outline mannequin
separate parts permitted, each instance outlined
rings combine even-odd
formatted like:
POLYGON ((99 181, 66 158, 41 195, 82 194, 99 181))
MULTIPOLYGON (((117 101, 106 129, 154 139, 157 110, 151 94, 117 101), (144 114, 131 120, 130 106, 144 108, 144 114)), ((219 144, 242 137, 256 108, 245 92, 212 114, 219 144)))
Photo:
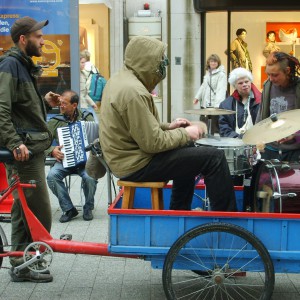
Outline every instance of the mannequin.
POLYGON ((79 29, 79 37, 80 47, 80 51, 82 51, 86 49, 88 49, 87 31, 85 27, 80 26, 79 29))
POLYGON ((276 52, 280 51, 280 49, 276 44, 276 35, 275 31, 268 31, 266 37, 267 35, 267 44, 264 49, 263 51, 263 55, 267 58, 271 52, 276 52))
POLYGON ((242 67, 251 72, 252 72, 252 63, 250 57, 250 55, 247 48, 247 44, 245 41, 245 39, 247 35, 247 31, 243 28, 239 28, 236 32, 237 38, 231 43, 230 48, 230 59, 232 63, 232 69, 234 69, 238 67, 242 67))

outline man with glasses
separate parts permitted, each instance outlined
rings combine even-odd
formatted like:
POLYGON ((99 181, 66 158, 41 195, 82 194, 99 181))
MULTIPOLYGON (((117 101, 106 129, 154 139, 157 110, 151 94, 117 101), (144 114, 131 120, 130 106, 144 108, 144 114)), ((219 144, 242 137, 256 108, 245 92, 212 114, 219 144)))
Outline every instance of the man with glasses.
POLYGON ((94 197, 97 185, 97 181, 88 175, 85 169, 85 164, 81 164, 77 166, 65 168, 62 163, 65 154, 62 151, 63 145, 59 145, 59 141, 57 128, 65 127, 77 121, 94 121, 92 113, 86 110, 82 111, 78 109, 79 97, 73 90, 67 90, 59 97, 60 103, 60 114, 50 119, 48 123, 48 127, 53 136, 57 146, 52 146, 45 151, 45 154, 50 156, 56 159, 56 162, 50 170, 47 177, 47 182, 49 187, 58 200, 63 213, 59 220, 61 223, 68 222, 79 214, 72 202, 66 186, 64 182, 64 178, 72 174, 78 174, 82 179, 82 186, 85 197, 85 203, 83 207, 83 218, 85 221, 89 221, 93 219, 92 211, 94 208, 94 197))
POLYGON ((105 159, 114 175, 126 181, 146 182, 151 181, 173 181, 170 209, 183 210, 190 210, 194 191, 195 177, 201 173, 204 177, 212 210, 229 211, 236 210, 235 196, 228 166, 223 150, 194 146, 194 141, 200 139, 207 129, 205 125, 192 125, 187 119, 179 118, 170 123, 161 123, 151 93, 157 84, 166 77, 166 68, 169 63, 165 55, 166 45, 157 39, 139 36, 132 39, 126 47, 124 67, 107 82, 103 95, 100 113, 100 142, 105 159))

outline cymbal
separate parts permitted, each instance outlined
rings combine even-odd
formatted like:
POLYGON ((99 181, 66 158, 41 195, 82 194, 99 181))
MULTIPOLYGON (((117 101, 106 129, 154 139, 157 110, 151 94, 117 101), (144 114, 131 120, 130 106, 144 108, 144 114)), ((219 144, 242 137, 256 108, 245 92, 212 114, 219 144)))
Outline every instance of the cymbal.
POLYGON ((205 115, 226 115, 233 114, 237 113, 235 111, 222 109, 210 107, 208 108, 198 109, 188 110, 184 112, 188 114, 205 115))
POLYGON ((295 133, 300 130, 300 124, 299 120, 300 116, 300 109, 296 109, 276 114, 274 114, 256 124, 251 128, 247 130, 243 137, 243 142, 247 144, 251 144, 256 145, 260 143, 270 143, 284 138, 295 133))

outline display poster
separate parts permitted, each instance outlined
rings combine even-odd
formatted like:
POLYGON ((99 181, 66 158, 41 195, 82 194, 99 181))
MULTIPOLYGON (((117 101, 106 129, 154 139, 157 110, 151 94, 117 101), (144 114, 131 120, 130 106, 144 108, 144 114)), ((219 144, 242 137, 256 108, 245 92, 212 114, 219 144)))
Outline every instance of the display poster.
POLYGON ((63 90, 70 89, 71 85, 70 78, 70 17, 69 0, 0 0, 0 54, 4 53, 14 45, 10 36, 10 29, 15 20, 25 16, 31 17, 38 21, 49 20, 49 24, 42 29, 44 36, 44 45, 42 49, 43 53, 41 57, 33 57, 34 62, 43 68, 43 72, 39 80, 39 88, 42 95, 51 90, 60 94, 63 90))

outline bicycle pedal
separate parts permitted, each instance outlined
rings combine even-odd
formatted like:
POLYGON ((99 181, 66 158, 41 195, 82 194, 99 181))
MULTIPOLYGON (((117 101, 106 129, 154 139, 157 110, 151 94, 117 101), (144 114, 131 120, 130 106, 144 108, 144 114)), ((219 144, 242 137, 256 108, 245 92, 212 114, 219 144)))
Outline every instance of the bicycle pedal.
POLYGON ((60 236, 60 240, 70 240, 68 241, 72 240, 72 234, 63 234, 60 236))

